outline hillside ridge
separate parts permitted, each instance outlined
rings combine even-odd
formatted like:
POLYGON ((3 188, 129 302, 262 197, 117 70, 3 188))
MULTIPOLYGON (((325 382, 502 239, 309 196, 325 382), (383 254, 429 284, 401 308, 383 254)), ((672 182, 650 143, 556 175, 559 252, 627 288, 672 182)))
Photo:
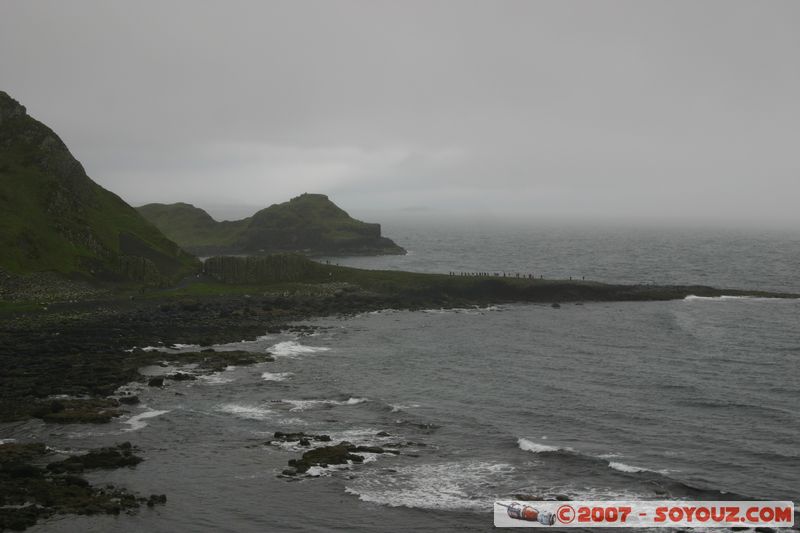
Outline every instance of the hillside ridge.
POLYGON ((286 202, 275 204, 260 210, 250 217, 234 221, 216 221, 202 209, 186 203, 163 204, 151 203, 137 208, 142 215, 185 249, 199 256, 226 254, 261 255, 273 253, 294 252, 312 256, 329 255, 361 255, 404 254, 405 250, 386 237, 382 236, 380 224, 363 222, 353 218, 323 194, 305 193, 286 202))

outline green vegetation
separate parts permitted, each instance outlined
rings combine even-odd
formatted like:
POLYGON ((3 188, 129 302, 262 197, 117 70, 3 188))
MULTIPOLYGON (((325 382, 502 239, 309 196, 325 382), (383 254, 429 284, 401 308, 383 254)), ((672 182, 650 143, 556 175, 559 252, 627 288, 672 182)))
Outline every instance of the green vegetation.
POLYGON ((219 253, 235 253, 235 247, 233 243, 240 239, 250 219, 217 222, 205 211, 192 205, 184 203, 167 204, 153 203, 136 208, 141 215, 158 228, 169 238, 179 244, 182 248, 200 256, 211 255, 219 253))
POLYGON ((201 209, 185 203, 169 204, 149 204, 138 208, 139 212, 168 236, 187 250, 200 256, 223 254, 246 254, 255 255, 279 252, 297 252, 309 255, 336 255, 401 254, 406 252, 387 237, 382 237, 380 225, 362 222, 354 219, 331 201, 327 196, 319 194, 304 194, 283 203, 275 204, 259 211, 251 217, 242 220, 217 222, 201 209))
POLYGON ((13 274, 47 271, 95 280, 121 281, 126 280, 157 284, 168 283, 197 270, 198 261, 177 246, 121 199, 92 181, 58 136, 46 126, 26 114, 25 108, 5 93, 0 91, 0 225, 1 269, 13 274))

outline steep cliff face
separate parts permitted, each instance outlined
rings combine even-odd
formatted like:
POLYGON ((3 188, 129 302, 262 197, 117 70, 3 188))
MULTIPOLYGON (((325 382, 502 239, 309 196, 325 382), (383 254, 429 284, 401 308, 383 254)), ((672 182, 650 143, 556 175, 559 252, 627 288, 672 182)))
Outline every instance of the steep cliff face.
POLYGON ((25 108, 4 92, 0 91, 0 250, 0 269, 15 274, 50 271, 101 280, 132 280, 159 283, 169 282, 198 269, 197 260, 182 250, 120 198, 92 181, 58 136, 48 127, 28 115, 25 108))
POLYGON ((251 217, 237 221, 216 222, 204 211, 188 204, 149 204, 138 208, 140 213, 186 249, 198 255, 232 254, 263 254, 281 252, 295 252, 314 255, 402 254, 406 251, 386 237, 381 236, 381 225, 362 222, 352 218, 325 195, 317 194, 303 194, 287 202, 273 205, 259 211, 251 217))

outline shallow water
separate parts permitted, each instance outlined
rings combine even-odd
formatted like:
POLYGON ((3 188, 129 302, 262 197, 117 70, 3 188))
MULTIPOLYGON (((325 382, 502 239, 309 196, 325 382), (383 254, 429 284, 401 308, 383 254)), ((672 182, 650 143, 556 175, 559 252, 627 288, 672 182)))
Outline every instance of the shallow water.
MULTIPOLYGON (((483 309, 372 312, 349 318, 324 318, 308 322, 320 327, 314 335, 278 334, 219 348, 272 351, 276 362, 229 369, 193 382, 177 382, 164 389, 138 387, 143 402, 127 418, 104 426, 47 426, 38 422, 2 426, 0 438, 42 438, 62 450, 78 450, 128 440, 141 447, 146 460, 134 469, 90 474, 93 480, 114 482, 144 493, 167 493, 168 505, 127 517, 61 517, 34 527, 33 531, 236 531, 295 530, 313 531, 488 530, 492 524, 491 501, 520 492, 545 496, 564 494, 574 498, 671 497, 717 498, 721 495, 800 500, 800 395, 798 361, 800 357, 800 300, 689 299, 675 302, 569 304, 557 309, 544 305, 508 305, 483 309), (293 481, 277 477, 289 459, 299 457, 301 447, 264 445, 275 430, 330 434, 332 439, 390 447, 402 441, 401 455, 367 455, 364 465, 316 471, 321 476, 293 481)), ((738 258, 730 257, 707 263, 698 279, 693 268, 668 271, 675 282, 709 282, 715 276, 729 286, 799 290, 789 264, 771 265, 768 286, 747 281, 759 277, 756 271, 740 277, 738 258)), ((620 277, 636 277, 647 268, 635 261, 620 277)), ((648 257, 648 265, 673 261, 674 252, 666 252, 661 261, 648 257)))

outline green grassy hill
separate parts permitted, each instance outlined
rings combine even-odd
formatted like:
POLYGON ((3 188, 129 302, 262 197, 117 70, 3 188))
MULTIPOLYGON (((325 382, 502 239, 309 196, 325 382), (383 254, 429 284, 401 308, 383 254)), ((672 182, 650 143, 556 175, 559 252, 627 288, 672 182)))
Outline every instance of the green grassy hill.
POLYGON ((216 222, 203 210, 184 203, 170 204, 150 204, 137 208, 141 214, 184 248, 198 255, 237 254, 266 254, 280 252, 296 252, 312 255, 402 254, 406 251, 382 235, 380 225, 362 222, 352 218, 325 195, 317 194, 304 194, 284 203, 276 204, 259 211, 251 217, 237 221, 216 222))
POLYGON ((6 93, 0 90, 0 250, 0 268, 11 274, 23 274, 33 272, 54 272, 80 278, 112 281, 129 280, 157 283, 172 281, 197 270, 199 266, 196 259, 182 250, 120 198, 92 181, 58 136, 47 126, 27 115, 26 109, 6 93))

